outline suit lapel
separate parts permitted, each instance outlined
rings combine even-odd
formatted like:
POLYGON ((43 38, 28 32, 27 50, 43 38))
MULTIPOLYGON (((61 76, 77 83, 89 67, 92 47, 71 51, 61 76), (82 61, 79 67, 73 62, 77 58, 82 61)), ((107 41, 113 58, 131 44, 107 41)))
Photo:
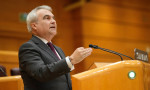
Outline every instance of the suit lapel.
POLYGON ((53 57, 55 61, 58 61, 57 57, 55 57, 55 55, 52 51, 45 43, 35 36, 34 37, 33 35, 31 40, 40 48, 46 52, 52 57, 53 57))
POLYGON ((55 49, 60 56, 62 60, 63 58, 64 60, 65 56, 61 49, 57 47, 54 45, 55 49))

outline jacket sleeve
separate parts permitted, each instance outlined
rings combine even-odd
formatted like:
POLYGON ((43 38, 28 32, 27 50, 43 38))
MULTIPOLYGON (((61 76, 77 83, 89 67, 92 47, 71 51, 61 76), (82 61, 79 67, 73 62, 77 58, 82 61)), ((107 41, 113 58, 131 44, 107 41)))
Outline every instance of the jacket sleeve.
POLYGON ((56 62, 53 62, 49 64, 45 64, 42 59, 41 56, 39 49, 33 44, 31 43, 26 43, 22 45, 19 50, 19 64, 21 71, 22 72, 23 72, 30 76, 39 81, 43 81, 42 82, 50 80, 56 78, 69 72, 70 72, 70 69, 67 64, 65 58, 56 62))

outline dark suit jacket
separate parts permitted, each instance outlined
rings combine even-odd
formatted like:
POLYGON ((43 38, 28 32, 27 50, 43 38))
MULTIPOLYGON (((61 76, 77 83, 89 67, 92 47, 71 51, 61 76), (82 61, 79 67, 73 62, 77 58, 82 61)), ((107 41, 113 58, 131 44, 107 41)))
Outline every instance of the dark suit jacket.
POLYGON ((22 45, 19 50, 19 65, 24 84, 24 90, 72 90, 71 87, 71 81, 69 71, 70 73, 70 69, 67 64, 65 59, 65 55, 61 49, 62 48, 57 47, 56 45, 55 48, 59 54, 62 59, 60 60, 59 61, 57 57, 52 51, 45 43, 35 36, 32 36, 31 40, 30 40, 22 45))

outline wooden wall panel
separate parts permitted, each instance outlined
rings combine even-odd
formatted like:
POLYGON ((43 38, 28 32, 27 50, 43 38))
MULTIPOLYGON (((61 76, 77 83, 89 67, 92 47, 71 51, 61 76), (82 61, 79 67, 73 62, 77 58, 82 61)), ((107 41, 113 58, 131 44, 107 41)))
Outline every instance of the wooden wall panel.
POLYGON ((92 2, 97 3, 105 3, 111 5, 119 6, 131 8, 135 8, 139 9, 148 10, 150 9, 149 4, 149 0, 91 0, 92 2))
POLYGON ((107 21, 117 23, 126 24, 131 25, 129 24, 134 25, 138 25, 143 26, 141 25, 145 26, 144 25, 148 27, 150 26, 148 26, 150 23, 150 12, 146 10, 142 10, 135 8, 123 7, 119 6, 111 5, 104 3, 96 3, 90 2, 92 3, 87 3, 83 9, 83 10, 82 14, 83 18, 87 18, 92 19, 96 21, 100 20, 103 21, 107 21))
POLYGON ((13 68, 19 67, 18 54, 18 52, 14 51, 5 51, 7 50, 4 51, 0 50, 0 64, 4 66, 5 68, 6 66, 6 68, 7 75, 10 75, 10 70, 13 68))
POLYGON ((88 36, 92 38, 97 37, 113 38, 120 39, 120 40, 122 39, 139 41, 143 42, 146 41, 146 42, 150 41, 149 37, 150 38, 149 34, 150 36, 150 32, 149 28, 144 28, 139 26, 129 25, 116 23, 110 22, 97 21, 85 19, 83 19, 83 30, 84 36, 85 36, 89 37, 88 36))

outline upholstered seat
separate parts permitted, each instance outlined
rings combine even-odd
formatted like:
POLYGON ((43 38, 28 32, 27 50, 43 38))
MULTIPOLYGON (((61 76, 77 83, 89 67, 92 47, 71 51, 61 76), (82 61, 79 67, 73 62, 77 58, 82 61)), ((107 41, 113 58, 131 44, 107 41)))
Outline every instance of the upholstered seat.
POLYGON ((20 71, 19 68, 13 68, 10 70, 11 76, 17 75, 20 75, 20 71))
POLYGON ((6 72, 6 68, 2 65, 0 65, 0 77, 2 77, 7 76, 6 72))

